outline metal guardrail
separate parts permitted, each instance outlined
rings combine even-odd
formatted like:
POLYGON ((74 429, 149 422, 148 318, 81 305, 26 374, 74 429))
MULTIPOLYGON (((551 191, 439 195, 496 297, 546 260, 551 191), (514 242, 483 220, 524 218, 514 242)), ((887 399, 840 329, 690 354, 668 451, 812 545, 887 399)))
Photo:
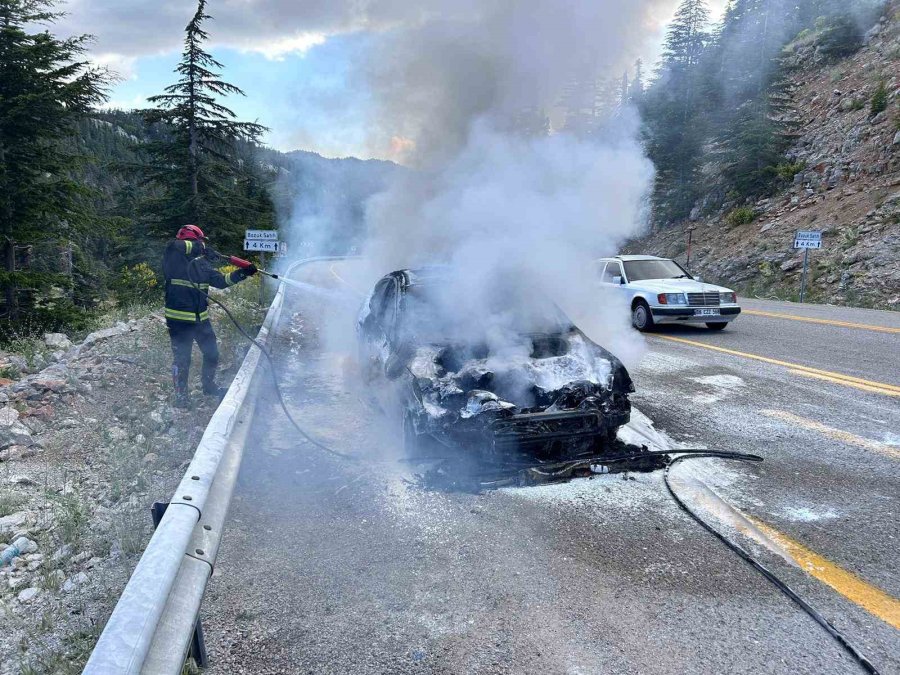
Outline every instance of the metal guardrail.
MULTIPOLYGON (((252 345, 226 395, 210 420, 188 468, 105 627, 83 671, 85 675, 121 675, 142 673, 156 675, 180 673, 184 665, 206 587, 213 570, 225 520, 242 458, 245 439, 252 420, 256 399, 250 392, 259 385, 260 349, 252 345)), ((279 319, 284 301, 285 285, 280 284, 256 340, 265 345, 279 319)), ((345 258, 334 256, 305 259, 292 263, 284 273, 287 277, 304 264, 345 258)))

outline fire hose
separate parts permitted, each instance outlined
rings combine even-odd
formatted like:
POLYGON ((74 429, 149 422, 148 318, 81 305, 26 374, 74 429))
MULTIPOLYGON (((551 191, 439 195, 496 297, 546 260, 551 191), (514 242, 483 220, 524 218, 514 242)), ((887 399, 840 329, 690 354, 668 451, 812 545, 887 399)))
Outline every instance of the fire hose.
MULTIPOLYGON (((680 498, 671 486, 669 475, 672 467, 686 459, 715 458, 754 462, 760 462, 764 459, 756 455, 726 451, 698 450, 676 450, 670 451, 643 451, 604 458, 605 463, 622 462, 651 455, 669 455, 681 453, 667 464, 664 473, 664 482, 668 492, 678 507, 703 528, 721 541, 724 545, 757 571, 815 621, 856 660, 869 675, 880 675, 875 666, 856 646, 817 610, 808 603, 793 589, 739 545, 732 541, 705 521, 680 498)), ((275 370, 275 363, 268 349, 247 332, 223 303, 207 294, 207 298, 221 308, 244 338, 257 347, 266 358, 278 401, 288 420, 304 439, 320 450, 332 456, 357 462, 359 458, 335 450, 308 433, 299 425, 287 407, 275 370)), ((251 266, 252 262, 233 256, 227 256, 211 251, 215 255, 242 269, 246 269, 251 266)), ((194 264, 200 258, 195 258, 188 266, 189 279, 199 293, 204 293, 199 285, 191 276, 194 264)), ((290 280, 264 270, 256 270, 264 275, 290 285, 290 280)), ((584 463, 584 459, 576 461, 584 463)))
MULTIPOLYGON (((259 349, 267 361, 275 393, 282 409, 291 424, 305 440, 317 448, 330 455, 348 460, 357 461, 355 457, 340 452, 324 444, 308 433, 297 423, 286 404, 275 370, 275 363, 269 350, 252 336, 248 332, 232 314, 226 305, 217 299, 206 294, 208 300, 220 307, 242 336, 259 349)), ((214 255, 226 260, 243 269, 247 269, 253 263, 233 256, 225 256, 212 251, 214 255)), ((200 258, 195 258, 188 264, 188 278, 198 293, 204 293, 199 284, 193 277, 195 264, 200 258)), ((278 275, 262 270, 256 270, 265 275, 283 282, 287 281, 278 275)))

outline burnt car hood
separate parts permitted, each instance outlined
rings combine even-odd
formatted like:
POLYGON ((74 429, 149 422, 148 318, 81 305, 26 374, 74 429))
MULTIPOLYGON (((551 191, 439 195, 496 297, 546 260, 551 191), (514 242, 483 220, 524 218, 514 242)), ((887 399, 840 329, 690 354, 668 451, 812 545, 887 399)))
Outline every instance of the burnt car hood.
POLYGON ((559 439, 614 434, 617 428, 628 421, 630 407, 626 395, 634 390, 630 376, 617 358, 591 341, 576 328, 567 333, 529 335, 523 345, 488 354, 485 349, 435 345, 420 346, 412 354, 406 365, 421 412, 417 426, 420 432, 454 435, 456 439, 482 437, 487 433, 495 443, 514 445, 543 444, 559 439))

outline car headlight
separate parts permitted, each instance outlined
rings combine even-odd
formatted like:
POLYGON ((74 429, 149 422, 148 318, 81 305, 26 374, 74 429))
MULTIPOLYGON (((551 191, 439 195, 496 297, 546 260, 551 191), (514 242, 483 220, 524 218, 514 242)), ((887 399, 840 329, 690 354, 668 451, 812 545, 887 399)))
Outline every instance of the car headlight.
POLYGON ((687 303, 686 296, 682 293, 666 293, 664 294, 658 294, 657 299, 659 304, 668 305, 686 305, 687 303))
POLYGON ((736 292, 720 292, 720 304, 732 304, 736 303, 736 292))

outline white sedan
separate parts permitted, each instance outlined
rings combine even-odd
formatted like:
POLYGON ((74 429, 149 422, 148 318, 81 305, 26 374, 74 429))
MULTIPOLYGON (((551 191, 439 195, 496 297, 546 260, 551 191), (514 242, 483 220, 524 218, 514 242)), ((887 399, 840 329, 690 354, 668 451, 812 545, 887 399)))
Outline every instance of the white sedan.
POLYGON ((722 330, 742 312, 737 303, 736 293, 730 289, 702 282, 701 278, 695 278, 673 260, 651 256, 623 255, 598 260, 596 272, 601 284, 627 295, 631 309, 633 326, 640 331, 645 331, 660 323, 703 323, 711 329, 722 330))

